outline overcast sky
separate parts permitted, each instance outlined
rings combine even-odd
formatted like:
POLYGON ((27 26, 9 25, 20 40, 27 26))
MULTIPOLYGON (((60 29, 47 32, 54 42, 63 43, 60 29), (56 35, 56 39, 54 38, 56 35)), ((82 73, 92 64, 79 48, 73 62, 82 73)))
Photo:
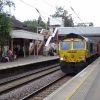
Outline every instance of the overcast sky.
POLYGON ((54 13, 56 10, 57 5, 58 7, 61 6, 68 11, 69 14, 72 14, 72 16, 74 20, 74 22, 78 23, 83 22, 93 22, 94 24, 94 26, 100 26, 100 0, 12 0, 15 4, 16 7, 14 11, 12 8, 11 12, 13 16, 14 14, 16 18, 21 21, 30 20, 37 19, 39 15, 39 14, 36 10, 35 8, 37 8, 40 12, 42 16, 42 19, 47 21, 47 18, 51 16, 50 15, 54 14, 54 13), (73 9, 74 8, 74 9, 77 14, 77 15, 72 11, 70 7, 70 5, 73 9), (80 20, 77 16, 78 15, 81 19, 81 22, 80 20), (25 4, 26 3, 28 4, 25 4))

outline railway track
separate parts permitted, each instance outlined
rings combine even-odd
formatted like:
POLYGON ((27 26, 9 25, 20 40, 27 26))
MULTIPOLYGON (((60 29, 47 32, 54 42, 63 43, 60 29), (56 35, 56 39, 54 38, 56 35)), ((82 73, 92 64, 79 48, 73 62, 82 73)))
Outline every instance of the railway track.
POLYGON ((5 84, 5 83, 13 81, 27 76, 41 72, 46 70, 49 69, 59 66, 59 64, 55 64, 45 67, 37 69, 31 70, 33 71, 29 71, 16 75, 8 76, 8 77, 1 79, 0 80, 0 86, 1 84, 5 84))
POLYGON ((0 94, 2 94, 4 92, 9 90, 13 88, 21 85, 31 81, 31 80, 35 80, 42 77, 43 76, 44 76, 55 71, 60 69, 61 68, 56 65, 58 64, 50 66, 49 66, 45 68, 39 68, 41 69, 31 71, 26 73, 20 74, 19 75, 10 77, 0 80, 0 94))
POLYGON ((42 100, 53 92, 65 83, 73 77, 74 76, 65 76, 59 79, 53 83, 51 84, 39 91, 35 94, 33 94, 22 100, 42 100))
POLYGON ((40 71, 36 71, 32 73, 32 72, 28 74, 29 73, 25 74, 25 73, 22 75, 21 76, 19 75, 15 77, 15 76, 11 78, 10 76, 7 80, 6 82, 3 78, 4 81, 0 83, 0 100, 21 100, 19 99, 23 100, 29 97, 45 87, 51 84, 56 81, 65 76, 65 74, 60 71, 60 66, 56 65, 54 67, 54 65, 52 66, 47 67, 49 68, 40 69, 42 70, 38 69, 40 71))
POLYGON ((25 99, 29 96, 35 93, 46 86, 58 79, 62 77, 64 74, 61 74, 61 71, 57 72, 59 71, 55 72, 55 73, 53 76, 51 73, 51 77, 49 73, 49 75, 37 80, 33 82, 29 82, 29 83, 19 87, 20 88, 13 89, 15 90, 9 91, 9 92, 2 95, 0 97, 1 100, 6 100, 4 99, 9 100, 18 100, 22 99, 20 100, 25 99))

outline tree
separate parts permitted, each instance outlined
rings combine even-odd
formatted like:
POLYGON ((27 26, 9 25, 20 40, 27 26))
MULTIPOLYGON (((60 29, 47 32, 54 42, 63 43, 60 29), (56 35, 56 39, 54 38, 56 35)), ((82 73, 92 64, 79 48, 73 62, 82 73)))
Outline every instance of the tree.
POLYGON ((37 22, 38 20, 38 24, 40 24, 42 20, 41 16, 39 16, 37 22))
POLYGON ((32 20, 28 21, 30 20, 24 21, 24 23, 28 28, 34 32, 37 32, 37 28, 39 27, 44 28, 46 27, 46 25, 42 20, 40 16, 39 16, 38 20, 36 20, 30 21, 32 20))
POLYGON ((8 39, 9 41, 10 35, 11 34, 9 34, 12 28, 11 24, 11 20, 10 20, 9 16, 6 16, 8 15, 4 13, 0 13, 0 45, 2 50, 3 48, 3 47, 6 43, 8 39))
POLYGON ((37 32, 37 26, 38 24, 36 20, 30 21, 32 20, 26 20, 28 21, 24 21, 24 23, 31 31, 36 32, 37 32))
POLYGON ((65 10, 61 7, 56 7, 56 10, 55 14, 52 15, 52 17, 62 17, 66 16, 67 12, 66 10, 65 10))
POLYGON ((73 27, 74 25, 72 17, 68 16, 67 15, 64 19, 64 26, 67 27, 73 27))
POLYGON ((52 17, 62 17, 62 18, 64 21, 64 26, 66 27, 70 27, 74 26, 73 20, 70 14, 68 14, 67 10, 66 10, 62 7, 57 7, 56 10, 55 14, 52 15, 52 17))
POLYGON ((5 6, 12 7, 12 6, 15 7, 15 5, 12 1, 8 0, 0 0, 0 12, 2 12, 3 11, 5 6))
POLYGON ((6 44, 10 37, 10 32, 12 28, 12 26, 10 16, 8 16, 8 14, 4 12, 4 10, 6 6, 10 7, 14 6, 12 7, 15 7, 15 4, 9 0, 0 0, 0 40, 1 52, 3 48, 5 44, 6 44))
POLYGON ((46 28, 46 23, 43 22, 41 16, 39 16, 37 22, 38 23, 37 27, 46 28))

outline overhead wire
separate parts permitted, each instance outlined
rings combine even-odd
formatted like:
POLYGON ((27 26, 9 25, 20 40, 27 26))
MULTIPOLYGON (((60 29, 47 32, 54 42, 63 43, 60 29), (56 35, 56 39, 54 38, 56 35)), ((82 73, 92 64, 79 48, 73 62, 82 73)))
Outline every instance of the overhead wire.
MULTIPOLYGON (((76 12, 74 8, 70 5, 69 6, 70 8, 74 13, 81 22, 84 22, 82 20, 76 12)), ((74 27, 73 26, 74 29, 82 33, 84 31, 86 31, 81 28, 81 31, 77 29, 74 27)), ((83 23, 84 25, 86 24, 84 23, 83 23)))
POLYGON ((55 7, 49 3, 45 0, 43 0, 45 3, 51 7, 55 8, 57 7, 55 7))
POLYGON ((81 19, 73 8, 74 7, 70 6, 71 9, 75 14, 80 21, 83 21, 81 19))
MULTIPOLYGON (((69 6, 70 8, 74 13, 81 22, 83 22, 82 20, 76 12, 72 6, 69 6)), ((50 7, 57 8, 55 7, 50 4, 45 0, 44 0, 46 4, 48 4, 50 7)), ((74 27, 71 28, 73 28, 79 32, 80 34, 80 32, 83 33, 81 31, 74 27)), ((82 24, 86 25, 84 23, 82 24)), ((82 29, 81 29, 81 30, 85 31, 82 29)), ((57 18, 56 20, 58 20, 57 18)), ((59 21, 60 21, 60 20, 59 19, 59 21)))
POLYGON ((47 22, 46 20, 42 15, 39 10, 39 9, 32 5, 22 0, 18 0, 20 1, 24 4, 30 7, 35 9, 40 16, 47 22))
MULTIPOLYGON (((55 10, 57 8, 55 7, 45 0, 43 0, 44 2, 52 8, 52 6, 55 10)), ((60 22, 62 21, 58 19, 54 19, 57 20, 60 22)), ((47 13, 46 14, 49 16, 52 16, 47 13)))
MULTIPOLYGON (((20 0, 21 2, 30 7, 35 9, 40 16, 47 22, 46 20, 42 15, 39 10, 39 9, 32 5, 22 0, 20 0)), ((82 21, 81 19, 72 7, 73 6, 70 6, 71 10, 76 14, 78 18, 82 21)), ((48 5, 54 8, 57 8, 53 6, 46 1, 45 1, 48 5)), ((62 21, 58 19, 54 19, 57 20, 60 22, 62 21)), ((50 16, 47 12, 46 14, 50 16)), ((73 27, 73 28, 77 30, 77 29, 73 27)), ((78 29, 78 31, 79 31, 79 30, 78 29)))
MULTIPOLYGON (((20 0, 21 2, 30 7, 35 9, 42 18, 47 22, 46 20, 42 15, 39 10, 39 9, 32 5, 31 5, 28 3, 22 0, 20 0)), ((44 12, 46 14, 50 16, 48 13, 44 12)), ((62 20, 56 19, 54 19, 60 21, 62 20)), ((46 1, 46 3, 47 3, 47 2, 46 1)), ((48 4, 49 4, 49 3, 48 2, 48 4)), ((50 4, 50 6, 51 6, 51 5, 50 4)))

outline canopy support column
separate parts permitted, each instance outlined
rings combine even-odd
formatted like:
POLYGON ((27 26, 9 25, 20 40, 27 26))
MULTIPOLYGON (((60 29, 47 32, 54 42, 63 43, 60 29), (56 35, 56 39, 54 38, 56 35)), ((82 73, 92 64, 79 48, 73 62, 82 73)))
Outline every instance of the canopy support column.
POLYGON ((24 57, 26 57, 25 48, 25 39, 24 42, 23 49, 24 57))

